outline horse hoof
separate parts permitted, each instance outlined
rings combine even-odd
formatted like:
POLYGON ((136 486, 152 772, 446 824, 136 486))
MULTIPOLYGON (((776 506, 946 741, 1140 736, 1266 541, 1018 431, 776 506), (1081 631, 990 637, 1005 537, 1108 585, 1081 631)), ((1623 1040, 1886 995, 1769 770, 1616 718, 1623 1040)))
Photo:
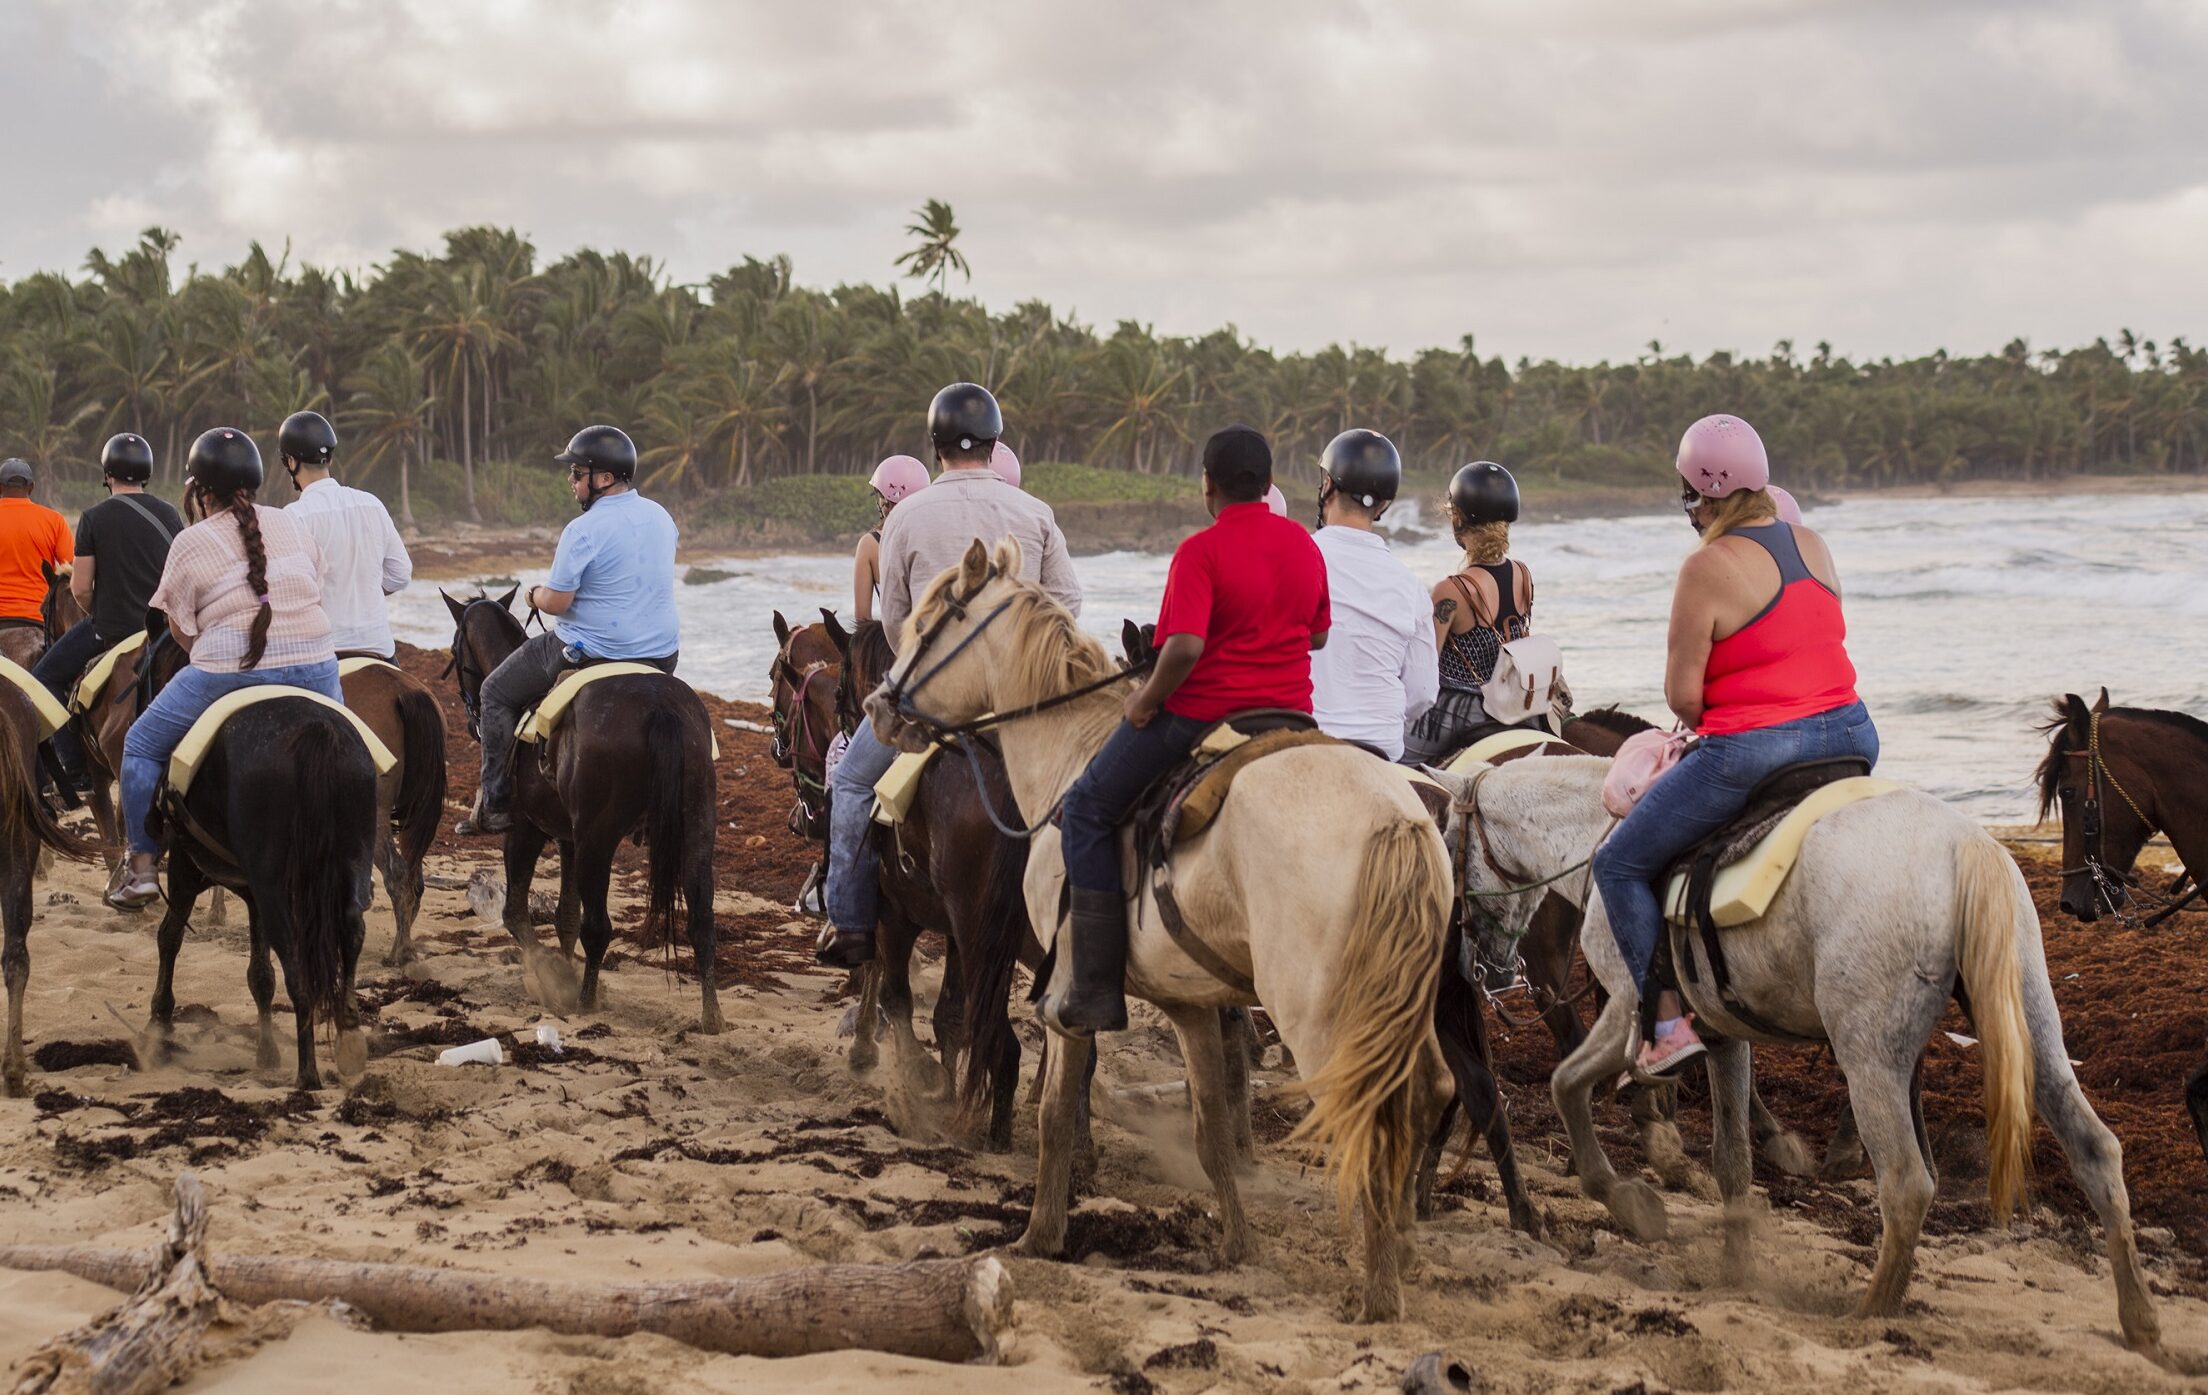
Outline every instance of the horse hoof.
POLYGON ((383 962, 387 967, 400 968, 412 963, 416 957, 410 945, 396 946, 384 957, 383 962))
POLYGON ((879 1049, 873 1042, 864 1039, 854 1042, 848 1056, 848 1063, 854 1074, 867 1074, 874 1070, 879 1062, 879 1049))
POLYGON ((1766 1141, 1762 1149, 1763 1158, 1786 1175, 1806 1178, 1815 1174, 1817 1167, 1806 1145, 1799 1135, 1789 1131, 1775 1136, 1766 1141))
POLYGON ((720 1035, 727 1030, 725 1020, 718 1009, 713 1009, 702 1016, 695 1030, 699 1035, 720 1035))
POLYGON ((336 1048, 336 1063, 340 1079, 356 1080, 365 1074, 367 1062, 367 1053, 364 1036, 358 1029, 339 1032, 336 1048))
POLYGON ((1031 1226, 1011 1248, 1011 1252, 1022 1256, 1045 1259, 1056 1259, 1062 1256, 1064 1247, 1062 1235, 1055 1240, 1045 1239, 1031 1226))
POLYGON ((5 1075, 4 1080, 0 1080, 0 1087, 4 1087, 5 1096, 9 1098, 23 1098, 29 1093, 26 1073, 11 1069, 5 1075))
POLYGON ((1400 1289, 1391 1287, 1387 1292, 1374 1292, 1368 1291, 1364 1298, 1358 1320, 1363 1323, 1373 1324, 1397 1321, 1401 1317, 1402 1303, 1400 1289))
POLYGON ((1544 1238, 1544 1226, 1538 1214, 1529 1207, 1513 1208, 1510 1220, 1511 1228, 1518 1231, 1535 1240, 1544 1238))
POLYGON ((1607 1200, 1608 1209, 1629 1231, 1641 1243, 1653 1243, 1663 1240, 1668 1235, 1668 1216, 1660 1196, 1642 1181, 1622 1181, 1607 1200))

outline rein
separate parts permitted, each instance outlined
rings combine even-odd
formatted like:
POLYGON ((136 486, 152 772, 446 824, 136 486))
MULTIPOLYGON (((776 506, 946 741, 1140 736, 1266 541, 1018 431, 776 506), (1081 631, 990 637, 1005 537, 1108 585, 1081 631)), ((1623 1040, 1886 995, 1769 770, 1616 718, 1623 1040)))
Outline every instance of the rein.
POLYGON ((2104 778, 2151 835, 2159 828, 2118 780, 2102 752, 2100 737, 2102 712, 2091 713, 2086 751, 2064 751, 2064 758, 2086 760, 2086 793, 2080 815, 2083 843, 2082 866, 2061 868, 2060 876, 2089 875, 2096 897, 2114 919, 2128 928, 2154 928, 2201 896, 2201 886, 2185 889, 2191 873, 2182 871, 2159 895, 2142 887, 2137 871, 2118 873, 2107 868, 2105 856, 2105 830, 2101 812, 2100 786, 2104 778), (2154 904, 2142 908, 2141 896, 2154 904))
POLYGON ((447 665, 440 671, 439 679, 457 675, 460 695, 467 717, 467 727, 470 737, 480 743, 481 684, 488 676, 488 670, 474 672, 468 660, 473 655, 473 646, 465 613, 481 605, 495 605, 500 613, 511 620, 511 614, 488 597, 478 597, 467 603, 457 624, 455 638, 447 665))

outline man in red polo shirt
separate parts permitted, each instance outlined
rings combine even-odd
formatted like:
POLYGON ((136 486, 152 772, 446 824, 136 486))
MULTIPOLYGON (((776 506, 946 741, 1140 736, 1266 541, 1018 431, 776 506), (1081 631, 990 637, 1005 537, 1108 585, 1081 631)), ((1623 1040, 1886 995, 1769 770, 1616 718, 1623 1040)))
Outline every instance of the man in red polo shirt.
POLYGON ((1246 426, 1232 426, 1209 438, 1203 456, 1204 497, 1215 523, 1184 541, 1171 562, 1156 630, 1157 662, 1149 678, 1127 701, 1124 720, 1068 792, 1062 807, 1062 843, 1070 890, 1073 987, 1042 1004, 1045 1019, 1065 1031, 1118 1031, 1126 1026, 1124 983, 1127 949, 1126 902, 1116 830, 1144 791, 1187 756, 1196 738, 1230 714, 1262 707, 1312 711, 1311 651, 1324 646, 1331 620, 1324 560, 1306 530, 1269 510, 1264 498, 1272 482, 1272 456, 1263 436, 1246 426))

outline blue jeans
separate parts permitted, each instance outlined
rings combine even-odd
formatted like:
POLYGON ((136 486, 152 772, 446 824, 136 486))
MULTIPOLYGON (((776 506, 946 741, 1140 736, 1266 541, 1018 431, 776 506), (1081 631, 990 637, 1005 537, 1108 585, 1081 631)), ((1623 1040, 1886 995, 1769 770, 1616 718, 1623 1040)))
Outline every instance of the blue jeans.
MULTIPOLYGON (((66 705, 71 697, 71 691, 87 666, 103 651, 104 645, 95 632, 93 619, 87 618, 80 621, 52 644, 33 666, 32 673, 55 697, 66 705)), ((52 740, 55 754, 63 769, 74 775, 82 772, 84 754, 72 724, 58 729, 52 740)))
POLYGON ((187 665, 175 675, 130 727, 125 740, 121 780, 125 829, 132 853, 158 853, 160 845, 148 836, 146 826, 154 795, 169 758, 194 723, 216 700, 235 690, 264 685, 286 685, 307 689, 339 702, 344 701, 335 658, 309 664, 222 674, 187 665))
POLYGON ((1125 888, 1116 832, 1142 795, 1156 780, 1186 759, 1193 744, 1213 723, 1160 711, 1143 729, 1122 722, 1067 792, 1062 807, 1062 846, 1068 882, 1077 889, 1122 894, 1125 888))
POLYGON ((879 855, 871 831, 875 785, 893 763, 898 751, 876 738, 871 721, 861 720, 830 778, 830 833, 824 901, 831 924, 838 930, 872 932, 877 924, 879 855))
POLYGON ((1650 965, 1664 925, 1656 882, 1679 855, 1739 815, 1755 785, 1784 766, 1828 758, 1862 756, 1876 766, 1880 739, 1864 705, 1859 702, 1827 712, 1756 730, 1707 738, 1655 783, 1595 853, 1592 870, 1616 941, 1644 998, 1650 965))

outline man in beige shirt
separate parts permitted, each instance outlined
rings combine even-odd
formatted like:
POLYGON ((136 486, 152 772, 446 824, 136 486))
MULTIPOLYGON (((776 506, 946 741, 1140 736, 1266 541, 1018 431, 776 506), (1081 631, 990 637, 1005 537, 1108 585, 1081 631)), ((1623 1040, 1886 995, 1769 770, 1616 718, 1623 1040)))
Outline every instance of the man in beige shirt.
MULTIPOLYGON (((881 620, 894 646, 900 647, 916 597, 942 572, 956 565, 976 538, 992 548, 1006 536, 1019 541, 1023 573, 1077 615, 1083 595, 1050 507, 1004 481, 989 467, 993 449, 1003 430, 1001 411, 990 392, 976 384, 960 383, 941 390, 930 406, 929 426, 941 472, 933 483, 907 497, 890 515, 881 539, 881 620)), ((897 753, 875 738, 870 722, 860 722, 831 776, 830 836, 825 901, 832 932, 817 952, 823 963, 853 968, 873 962, 878 903, 878 854, 870 831, 873 788, 897 753)))

